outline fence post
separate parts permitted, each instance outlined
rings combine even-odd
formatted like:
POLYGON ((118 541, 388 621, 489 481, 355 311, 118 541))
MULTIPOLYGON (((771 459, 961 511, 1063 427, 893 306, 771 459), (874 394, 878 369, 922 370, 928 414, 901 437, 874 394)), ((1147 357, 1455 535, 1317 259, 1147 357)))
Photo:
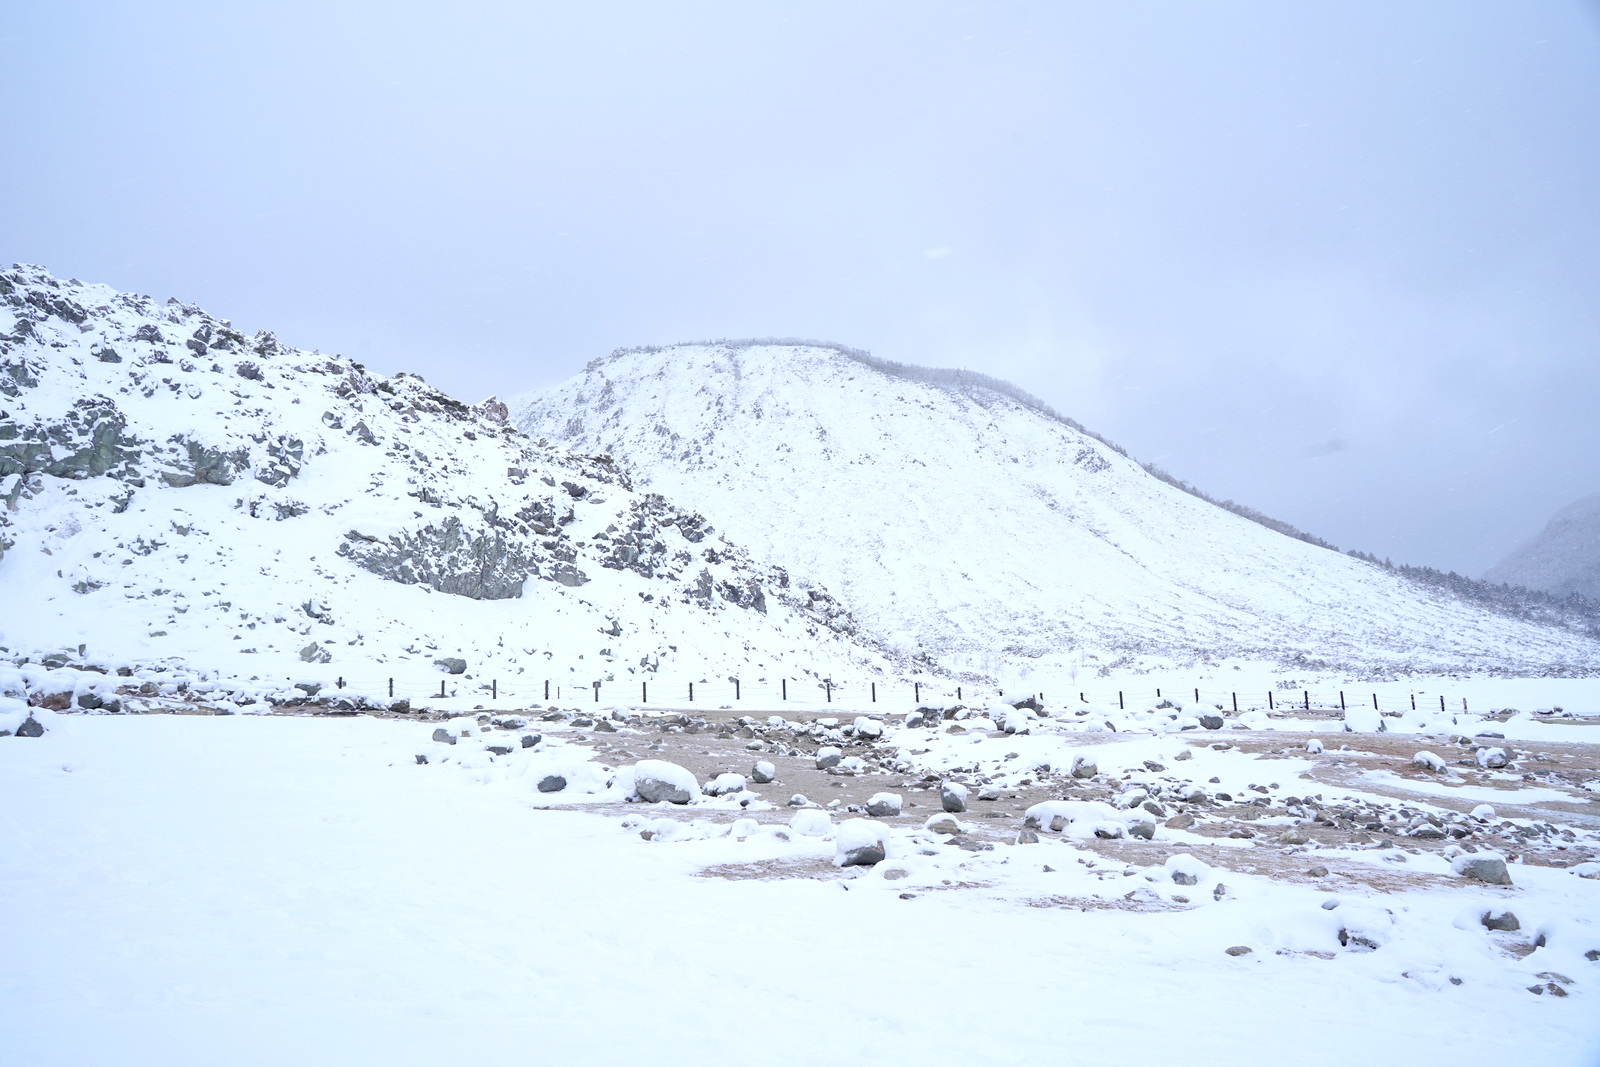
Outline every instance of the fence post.
POLYGON ((784 677, 781 681, 781 696, 783 701, 787 702, 787 681, 784 677))
POLYGON ((958 702, 963 699, 962 693, 962 689, 959 685, 957 689, 958 702))
POLYGON ((593 685, 593 702, 598 703, 598 697, 600 689, 600 682, 596 681, 593 685))
POLYGON ((735 697, 736 701, 740 699, 740 682, 738 678, 733 679, 735 687, 735 697))
POLYGON ((691 704, 694 700, 694 685, 691 681, 688 686, 688 699, 691 704))
POLYGON ((920 705, 920 683, 914 682, 914 701, 920 705))
POLYGON ((648 703, 648 683, 644 681, 641 681, 641 703, 648 703))
POLYGON ((440 687, 439 698, 442 699, 446 697, 445 688, 445 680, 441 678, 440 687))
POLYGON ((1372 694, 1373 700, 1373 706, 1375 710, 1380 710, 1379 707, 1378 698, 1376 693, 1372 694))
POLYGON ((1237 693, 1235 692, 1231 694, 1233 712, 1236 716, 1238 714, 1237 693))
POLYGON ((1445 698, 1441 693, 1440 700, 1440 707, 1441 713, 1445 713, 1446 709, 1445 704, 1445 698))
POLYGON ((1125 710, 1124 695, 1122 691, 1118 691, 1119 710, 1125 710))
POLYGON ((388 680, 388 695, 390 699, 393 699, 394 693, 394 681, 391 676, 388 680))
POLYGON ((1158 700, 1162 698, 1161 690, 1157 687, 1156 694, 1158 700))
POLYGON ((1274 706, 1273 695, 1270 689, 1267 694, 1268 698, 1269 710, 1274 710, 1274 706))
POLYGON ((825 680, 825 685, 827 697, 827 702, 831 704, 831 680, 825 680))
MULTIPOLYGON (((1080 691, 1080 703, 1086 702, 1083 691, 1080 691)), ((1041 702, 1042 704, 1042 699, 1041 702)))
POLYGON ((1194 688, 1194 699, 1196 703, 1199 703, 1200 697, 1198 688, 1194 688))
POLYGON ((1413 692, 1410 696, 1411 710, 1416 711, 1416 696, 1413 692))
POLYGON ((1346 710, 1344 691, 1340 691, 1339 693, 1341 712, 1346 710))
POLYGON ((498 700, 497 681, 492 679, 491 684, 491 691, 492 699, 498 700))
POLYGON ((871 702, 876 703, 876 687, 874 681, 871 685, 871 702))
POLYGON ((1462 697, 1463 712, 1467 712, 1468 708, 1467 703, 1467 698, 1462 697))
POLYGON ((547 678, 544 682, 544 699, 547 703, 550 699, 550 683, 547 678))
POLYGON ((1309 689, 1304 692, 1304 707, 1307 712, 1310 708, 1309 693, 1309 689))

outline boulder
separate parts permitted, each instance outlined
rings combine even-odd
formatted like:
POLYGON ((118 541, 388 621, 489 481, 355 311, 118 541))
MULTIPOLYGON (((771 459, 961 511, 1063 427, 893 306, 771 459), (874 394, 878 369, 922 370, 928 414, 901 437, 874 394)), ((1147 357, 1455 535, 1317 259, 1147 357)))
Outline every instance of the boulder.
POLYGON ((634 794, 647 803, 666 802, 676 804, 688 804, 699 791, 699 783, 691 772, 680 766, 666 761, 654 760, 643 760, 635 766, 634 794))
POLYGON ((1512 911, 1501 909, 1490 909, 1481 916, 1480 921, 1483 926, 1490 930, 1506 932, 1514 932, 1521 929, 1520 923, 1517 916, 1512 911))
POLYGON ((542 777, 537 784, 537 790, 541 793, 548 793, 559 792, 565 789, 568 784, 567 780, 563 775, 551 774, 542 777))
POLYGON ((791 796, 787 804, 791 807, 803 808, 810 806, 811 802, 802 794, 797 793, 791 796))
POLYGON ((967 811, 967 803, 968 791, 965 786, 955 782, 946 782, 941 785, 940 797, 943 810, 950 813, 960 813, 967 811))
POLYGON ((865 819, 854 819, 845 822, 838 829, 835 839, 836 854, 833 862, 835 866, 843 867, 856 866, 873 866, 885 859, 886 853, 883 827, 865 819))
POLYGON ((750 775, 750 780, 757 784, 767 784, 773 782, 776 776, 776 768, 772 763, 765 761, 758 761, 753 765, 750 775))
POLYGON ((740 793, 746 789, 746 779, 740 774, 729 772, 723 772, 702 786, 701 790, 706 796, 718 797, 740 793))
POLYGON ((21 725, 17 727, 14 736, 19 737, 35 738, 43 736, 45 731, 43 726, 31 713, 21 725))
POLYGON ((451 675, 460 675, 465 672, 467 665, 465 660, 457 657, 443 657, 433 661, 433 665, 451 675))
POLYGON ((949 814, 932 815, 924 824, 924 828, 934 833, 950 835, 961 833, 961 824, 953 815, 949 814))
POLYGON ((1095 777, 1098 772, 1097 759, 1091 755, 1078 754, 1073 757, 1070 773, 1073 778, 1084 779, 1095 777))
POLYGON ((1225 721, 1222 715, 1214 713, 1206 713, 1200 715, 1198 718, 1201 728, 1211 731, 1219 730, 1224 727, 1225 721))
POLYGON ((1452 873, 1462 877, 1491 884, 1504 885, 1513 884, 1504 859, 1499 857, 1481 854, 1466 854, 1456 858, 1452 863, 1452 873))
POLYGON ((815 765, 817 769, 827 769, 835 767, 839 764, 842 758, 842 750, 835 746, 824 746, 816 752, 815 765))
POLYGON ((887 792, 881 792, 872 796, 867 802, 866 809, 869 815, 878 818, 883 818, 901 815, 903 804, 902 796, 887 792))
POLYGON ((542 740, 542 735, 538 734, 523 734, 520 738, 520 746, 525 749, 537 746, 542 740))
POLYGON ((1128 821, 1126 828, 1126 835, 1146 840, 1152 840, 1155 832, 1155 825, 1153 821, 1141 818, 1136 818, 1128 821))
POLYGON ((452 745, 456 744, 457 740, 454 734, 444 728, 440 727, 435 729, 431 735, 434 742, 444 743, 452 745))
POLYGON ((1497 769, 1504 768, 1508 762, 1508 756, 1504 749, 1496 747, 1490 748, 1480 748, 1476 754, 1476 760, 1480 768, 1487 769, 1497 769))
POLYGON ((1444 773, 1449 769, 1446 761, 1436 754, 1426 750, 1417 752, 1412 758, 1411 766, 1434 773, 1444 773))

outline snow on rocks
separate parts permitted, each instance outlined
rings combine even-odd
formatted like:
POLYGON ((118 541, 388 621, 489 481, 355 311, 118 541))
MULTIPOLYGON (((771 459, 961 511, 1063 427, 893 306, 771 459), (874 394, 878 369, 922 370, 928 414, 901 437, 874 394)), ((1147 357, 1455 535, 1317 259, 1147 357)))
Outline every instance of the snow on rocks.
POLYGON ((1479 767, 1485 769, 1500 769, 1506 767, 1509 761, 1507 754, 1503 748, 1495 747, 1484 747, 1477 750, 1475 758, 1479 767))
POLYGON ((835 856, 833 862, 837 867, 860 866, 873 866, 886 858, 886 835, 882 826, 866 819, 851 819, 841 824, 835 834, 835 856))
POLYGON ((1376 709, 1363 706, 1348 707, 1343 714, 1343 728, 1344 732, 1373 733, 1387 732, 1387 726, 1380 712, 1376 709))
POLYGON ((1497 885, 1513 885, 1505 860, 1501 857, 1481 854, 1466 854, 1456 857, 1451 864, 1451 873, 1469 879, 1497 885))
POLYGON ((828 769, 838 766, 843 757, 842 749, 830 745, 819 748, 815 757, 815 768, 820 769, 828 769))
POLYGON ((792 831, 806 837, 824 837, 833 832, 833 822, 827 812, 816 808, 798 810, 790 819, 789 826, 792 831))
POLYGON ((691 771, 676 764, 659 760, 642 760, 634 766, 633 792, 640 800, 650 803, 666 802, 676 804, 688 804, 700 791, 699 783, 691 771))
POLYGON ((1073 778, 1086 779, 1095 777, 1098 772, 1098 765, 1097 758, 1091 754, 1075 754, 1072 759, 1070 773, 1073 778))
POLYGON ((1446 773, 1449 768, 1445 760, 1433 752, 1424 750, 1416 753, 1412 758, 1411 762, 1412 766, 1435 773, 1446 773))
POLYGON ((947 781, 940 784, 940 800, 944 811, 951 813, 961 813, 967 811, 967 800, 969 793, 967 787, 958 782, 947 781))
POLYGON ((776 780, 777 772, 776 767, 769 761, 757 761, 752 767, 750 775, 750 781, 756 784, 768 784, 776 780))
POLYGON ((885 818, 901 815, 904 800, 901 795, 888 792, 880 792, 873 795, 866 804, 866 810, 868 814, 876 818, 885 818))
POLYGON ((1320 754, 1324 752, 1324 744, 1320 739, 1314 738, 1306 740, 1305 747, 1305 751, 1309 754, 1320 754))

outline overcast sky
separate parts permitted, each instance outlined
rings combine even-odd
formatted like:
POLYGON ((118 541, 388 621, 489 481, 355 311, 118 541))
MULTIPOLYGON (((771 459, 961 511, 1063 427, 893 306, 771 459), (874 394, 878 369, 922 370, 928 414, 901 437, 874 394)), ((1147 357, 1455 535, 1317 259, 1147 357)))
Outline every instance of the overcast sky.
POLYGON ((1541 526, 1554 509, 1600 486, 1600 16, 1581 0, 963 4, 917 3, 89 3, 7 0, 0 26, 5 143, 0 171, 0 257, 158 297, 176 296, 295 344, 353 356, 386 373, 409 369, 469 401, 552 385, 616 346, 721 337, 802 336, 839 340, 893 360, 975 369, 1014 381, 1148 461, 1344 546, 1477 574, 1541 526))

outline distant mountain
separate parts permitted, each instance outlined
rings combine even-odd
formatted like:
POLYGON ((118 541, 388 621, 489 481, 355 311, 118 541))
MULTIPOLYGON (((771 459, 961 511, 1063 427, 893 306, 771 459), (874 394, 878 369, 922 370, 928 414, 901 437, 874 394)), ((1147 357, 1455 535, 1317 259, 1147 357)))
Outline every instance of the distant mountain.
POLYGON ((0 654, 118 664, 181 663, 228 677, 317 677, 437 685, 436 659, 464 659, 467 678, 533 687, 548 676, 574 684, 647 678, 654 672, 842 673, 858 678, 888 662, 855 637, 855 622, 822 586, 753 558, 694 513, 632 485, 607 459, 531 442, 506 423, 506 407, 492 400, 470 408, 409 375, 378 377, 352 361, 284 346, 268 333, 246 336, 197 308, 54 278, 38 267, 0 272, 0 604, 0 654))
POLYGON ((529 434, 612 457, 636 482, 711 516, 734 538, 757 552, 829 586, 866 626, 903 654, 923 654, 952 669, 994 670, 1007 660, 1094 668, 1162 660, 1264 659, 1288 665, 1386 672, 1441 669, 1584 674, 1600 668, 1600 645, 1583 633, 1509 617, 1326 546, 1237 506, 1218 505, 1126 457, 1120 450, 1012 386, 978 375, 885 363, 856 350, 815 342, 736 341, 621 350, 591 363, 576 379, 513 403, 513 417, 529 434))
POLYGON ((1557 512, 1538 536, 1514 550, 1485 574, 1485 580, 1523 586, 1557 595, 1576 594, 1600 603, 1600 492, 1578 500, 1557 512))

